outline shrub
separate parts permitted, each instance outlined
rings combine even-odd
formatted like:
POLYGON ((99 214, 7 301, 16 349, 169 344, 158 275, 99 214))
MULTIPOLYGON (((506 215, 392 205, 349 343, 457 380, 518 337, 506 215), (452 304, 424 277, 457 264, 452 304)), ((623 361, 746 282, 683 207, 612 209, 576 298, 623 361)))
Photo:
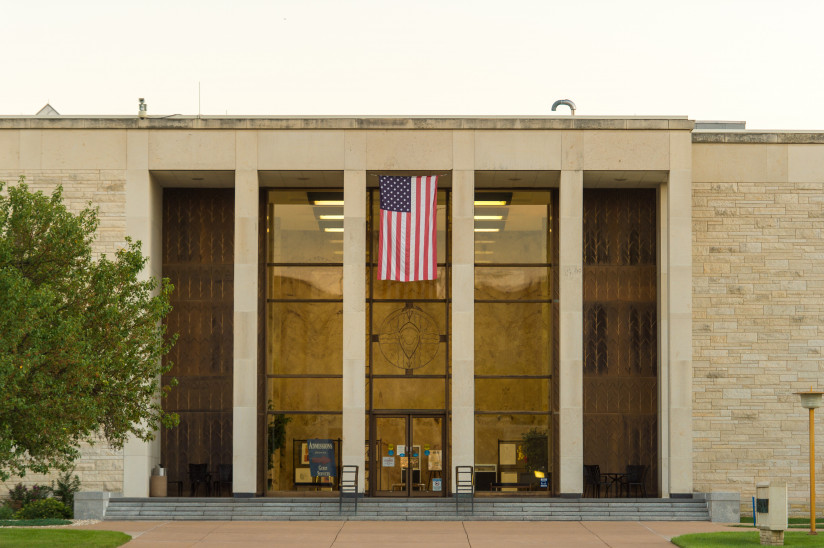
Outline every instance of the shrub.
POLYGON ((0 520, 9 520, 13 519, 14 511, 11 507, 3 504, 0 508, 0 520))
POLYGON ((30 503, 25 506, 15 514, 15 519, 42 519, 59 518, 68 519, 71 515, 69 509, 61 502, 50 497, 49 499, 37 500, 30 503))
POLYGON ((52 488, 55 498, 59 500, 71 510, 73 510, 73 506, 74 494, 80 490, 80 478, 76 475, 72 475, 73 470, 69 470, 61 474, 56 481, 56 488, 55 486, 55 482, 52 483, 52 488))
POLYGON ((22 483, 18 483, 9 493, 11 501, 21 503, 24 507, 33 501, 47 499, 52 492, 52 489, 48 486, 35 484, 30 488, 25 487, 22 483))

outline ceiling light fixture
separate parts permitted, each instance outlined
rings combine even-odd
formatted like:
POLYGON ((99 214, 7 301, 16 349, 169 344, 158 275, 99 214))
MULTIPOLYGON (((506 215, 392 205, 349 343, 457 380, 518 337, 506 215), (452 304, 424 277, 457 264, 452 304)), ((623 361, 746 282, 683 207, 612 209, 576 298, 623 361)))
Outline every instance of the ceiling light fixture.
POLYGON ((344 203, 341 199, 340 201, 334 200, 315 200, 317 201, 313 201, 313 204, 317 206, 342 206, 345 204, 344 203))
POLYGON ((487 233, 499 232, 501 230, 498 228, 476 228, 475 227, 474 232, 487 233))
POLYGON ((342 220, 344 219, 344 215, 340 214, 323 214, 319 215, 319 220, 342 220))
POLYGON ((504 219, 502 215, 475 215, 473 220, 491 221, 495 221, 504 219))
POLYGON ((325 232, 338 233, 343 233, 345 228, 341 227, 328 227, 323 229, 325 232))

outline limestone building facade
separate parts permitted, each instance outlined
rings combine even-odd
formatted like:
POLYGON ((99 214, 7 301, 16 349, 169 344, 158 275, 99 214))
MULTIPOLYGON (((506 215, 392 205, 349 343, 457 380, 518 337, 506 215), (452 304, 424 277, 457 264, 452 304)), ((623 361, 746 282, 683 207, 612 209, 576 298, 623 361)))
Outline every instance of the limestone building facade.
POLYGON ((793 392, 822 387, 824 335, 824 133, 699 129, 687 117, 154 117, 0 117, 0 179, 12 183, 22 174, 33 188, 47 191, 62 183, 67 201, 77 209, 90 202, 100 207, 99 253, 113 253, 127 235, 142 241, 150 262, 146 275, 170 277, 177 289, 169 327, 181 337, 171 356, 180 384, 164 405, 181 414, 181 426, 148 444, 133 442, 120 452, 98 445, 86 448, 77 468, 85 488, 147 497, 151 468, 161 463, 188 488, 187 465, 205 462, 215 478, 220 465, 232 464, 234 496, 279 496, 301 490, 334 491, 337 479, 314 474, 308 454, 311 439, 332 441, 331 466, 358 465, 361 488, 367 496, 449 496, 456 466, 476 466, 480 491, 522 489, 531 496, 587 496, 584 465, 599 465, 602 472, 625 472, 627 464, 644 466, 643 489, 648 496, 678 497, 700 492, 735 491, 747 504, 758 480, 786 479, 792 503, 800 510, 807 503, 807 417, 793 392), (438 175, 438 280, 406 283, 377 281, 374 273, 378 228, 378 175, 438 175))

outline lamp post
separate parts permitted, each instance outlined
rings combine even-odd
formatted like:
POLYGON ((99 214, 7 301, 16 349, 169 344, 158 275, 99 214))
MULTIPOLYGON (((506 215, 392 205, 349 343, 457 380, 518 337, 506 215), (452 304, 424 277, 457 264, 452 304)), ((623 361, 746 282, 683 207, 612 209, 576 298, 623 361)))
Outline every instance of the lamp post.
POLYGON ((801 392, 795 393, 801 397, 801 403, 802 407, 809 409, 809 432, 810 454, 810 535, 816 535, 815 510, 815 452, 814 429, 814 409, 822 406, 822 395, 824 392, 818 391, 814 391, 812 389, 808 392, 801 392))

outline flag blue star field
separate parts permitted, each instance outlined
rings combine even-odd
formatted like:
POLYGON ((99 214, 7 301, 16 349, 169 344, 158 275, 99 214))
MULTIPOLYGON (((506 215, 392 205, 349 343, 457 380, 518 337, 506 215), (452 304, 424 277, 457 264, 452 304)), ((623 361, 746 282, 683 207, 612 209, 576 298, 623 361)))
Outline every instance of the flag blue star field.
POLYGON ((380 231, 377 267, 377 276, 378 280, 411 281, 432 280, 436 279, 437 273, 436 203, 437 199, 437 176, 380 176, 380 231))

